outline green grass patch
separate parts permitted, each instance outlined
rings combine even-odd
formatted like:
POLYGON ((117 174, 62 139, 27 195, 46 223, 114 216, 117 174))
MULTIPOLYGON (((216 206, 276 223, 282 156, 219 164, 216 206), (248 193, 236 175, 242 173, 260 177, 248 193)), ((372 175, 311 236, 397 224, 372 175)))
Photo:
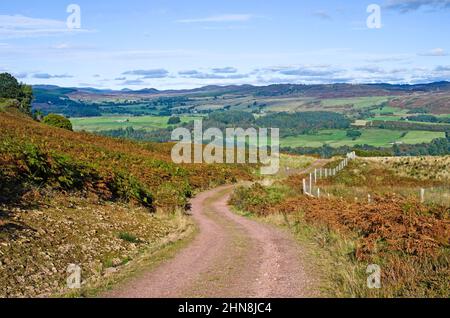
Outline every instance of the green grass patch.
POLYGON ((371 97, 365 97, 349 98, 329 99, 325 99, 321 100, 322 107, 335 107, 347 105, 352 105, 356 109, 362 109, 380 105, 390 100, 390 96, 375 96, 371 97))
MULTIPOLYGON (((100 117, 95 117, 73 118, 70 119, 72 123, 74 130, 79 131, 83 130, 91 132, 106 130, 113 130, 123 128, 132 127, 135 129, 142 129, 150 131, 169 127, 168 122, 170 116, 135 116, 137 117, 129 116, 102 116, 100 117)), ((182 123, 186 123, 199 118, 194 116, 182 116, 180 118, 182 123)))
POLYGON ((382 129, 361 129, 362 134, 361 137, 355 139, 348 137, 345 130, 333 129, 321 130, 315 134, 292 136, 281 138, 280 142, 282 147, 320 147, 324 145, 328 145, 332 147, 349 146, 354 146, 360 144, 366 144, 379 147, 390 147, 393 143, 398 142, 408 144, 414 144, 430 142, 434 139, 445 137, 445 133, 441 132, 421 131, 410 131, 405 133, 405 131, 382 129))
POLYGON ((132 243, 139 243, 140 241, 136 236, 130 233, 126 232, 120 232, 118 235, 119 238, 125 241, 132 243))

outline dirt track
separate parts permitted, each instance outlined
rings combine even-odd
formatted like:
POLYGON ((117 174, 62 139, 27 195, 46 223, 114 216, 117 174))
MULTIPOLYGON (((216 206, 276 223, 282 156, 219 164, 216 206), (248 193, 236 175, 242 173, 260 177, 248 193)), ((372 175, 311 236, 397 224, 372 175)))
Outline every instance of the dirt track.
POLYGON ((192 214, 199 227, 199 233, 192 243, 173 258, 167 261, 154 270, 142 275, 104 295, 108 297, 245 297, 308 297, 316 294, 313 290, 313 279, 307 275, 302 259, 303 254, 295 240, 287 233, 273 227, 238 216, 229 210, 227 202, 233 187, 225 186, 201 194, 192 200, 192 214))

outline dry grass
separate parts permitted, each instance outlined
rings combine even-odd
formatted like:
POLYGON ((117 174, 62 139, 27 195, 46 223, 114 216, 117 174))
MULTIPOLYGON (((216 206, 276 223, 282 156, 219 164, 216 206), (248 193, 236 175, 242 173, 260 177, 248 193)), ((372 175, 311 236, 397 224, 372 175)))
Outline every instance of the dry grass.
POLYGON ((377 163, 381 164, 385 167, 393 170, 400 176, 414 177, 420 180, 433 180, 444 181, 450 184, 450 156, 436 157, 428 157, 396 157, 374 158, 365 158, 364 160, 370 163, 377 163))
MULTIPOLYGON (((450 210, 448 204, 436 200, 423 204, 418 202, 418 187, 448 188, 448 181, 441 178, 414 178, 403 172, 398 174, 378 162, 357 160, 337 176, 320 182, 323 195, 328 192, 333 194, 329 199, 326 194, 320 199, 306 197, 301 194, 301 181, 304 176, 300 175, 293 176, 267 187, 255 185, 250 188, 239 188, 230 201, 239 209, 275 223, 283 220, 298 237, 317 246, 313 250, 322 255, 324 275, 328 291, 334 296, 361 297, 449 297, 450 283, 448 279, 450 264, 450 210), (382 288, 378 290, 368 289, 366 285, 366 266, 371 263, 378 264, 382 270, 382 288), (372 194, 371 203, 367 203, 367 192, 372 194), (395 196, 391 191, 395 189, 395 196)), ((437 190, 429 195, 440 195, 437 190)), ((441 158, 439 162, 446 162, 447 158, 441 158)), ((432 162, 425 166, 428 170, 432 162)))

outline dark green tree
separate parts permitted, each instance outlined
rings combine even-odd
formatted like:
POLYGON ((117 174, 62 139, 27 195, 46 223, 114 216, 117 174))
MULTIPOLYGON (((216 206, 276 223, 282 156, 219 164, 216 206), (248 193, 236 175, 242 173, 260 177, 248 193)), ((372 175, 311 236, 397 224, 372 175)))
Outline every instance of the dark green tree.
POLYGON ((32 87, 18 82, 16 78, 8 73, 0 73, 0 98, 13 99, 18 100, 20 104, 18 108, 23 112, 27 114, 31 114, 31 104, 33 97, 32 87))
POLYGON ((0 98, 8 98, 13 99, 18 98, 21 94, 21 86, 19 83, 11 74, 7 73, 1 73, 0 76, 0 98))
POLYGON ((169 118, 168 123, 170 125, 175 125, 181 123, 181 119, 180 118, 176 116, 173 116, 169 118))
POLYGON ((21 104, 20 108, 22 112, 29 114, 31 114, 31 105, 33 98, 33 91, 31 86, 29 85, 21 84, 21 91, 19 99, 21 104))
POLYGON ((361 136, 363 134, 360 131, 356 130, 348 130, 346 134, 346 136, 351 138, 355 139, 361 136))

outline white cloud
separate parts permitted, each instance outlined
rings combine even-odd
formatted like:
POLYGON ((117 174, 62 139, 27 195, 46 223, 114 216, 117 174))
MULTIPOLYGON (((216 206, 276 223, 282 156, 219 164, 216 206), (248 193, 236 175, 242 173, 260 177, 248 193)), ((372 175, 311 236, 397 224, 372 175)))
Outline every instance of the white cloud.
POLYGON ((37 73, 33 75, 33 78, 38 79, 58 79, 73 78, 74 76, 67 74, 56 74, 54 75, 46 73, 37 73))
POLYGON ((215 73, 220 73, 225 74, 236 73, 239 71, 236 68, 232 67, 225 67, 221 68, 214 68, 211 70, 215 73))
POLYGON ((66 43, 60 43, 62 44, 57 44, 53 46, 52 47, 52 48, 57 49, 69 49, 70 47, 70 45, 66 43))
POLYGON ((67 34, 73 34, 83 32, 89 32, 89 30, 83 29, 69 29, 67 26, 65 21, 50 19, 44 19, 27 17, 22 15, 0 15, 0 38, 13 38, 34 37, 49 36, 67 34))
POLYGON ((417 55, 424 56, 448 56, 448 52, 447 54, 444 49, 440 48, 436 48, 427 52, 421 53, 420 53, 417 55))
POLYGON ((322 10, 318 10, 313 13, 313 16, 317 17, 324 20, 332 20, 332 19, 331 15, 326 12, 327 11, 322 10))
POLYGON ((168 76, 169 74, 168 70, 162 69, 152 69, 150 70, 133 70, 124 72, 122 75, 131 75, 144 76, 145 79, 158 78, 164 78, 168 76))
POLYGON ((436 9, 450 9, 450 0, 388 0, 385 7, 389 9, 396 10, 400 11, 401 13, 405 13, 418 10, 426 7, 436 9))
POLYGON ((254 18, 254 15, 250 14, 225 14, 221 15, 218 15, 201 18, 187 19, 178 20, 175 22, 182 23, 206 23, 211 22, 215 23, 220 22, 245 22, 250 20, 254 18))

